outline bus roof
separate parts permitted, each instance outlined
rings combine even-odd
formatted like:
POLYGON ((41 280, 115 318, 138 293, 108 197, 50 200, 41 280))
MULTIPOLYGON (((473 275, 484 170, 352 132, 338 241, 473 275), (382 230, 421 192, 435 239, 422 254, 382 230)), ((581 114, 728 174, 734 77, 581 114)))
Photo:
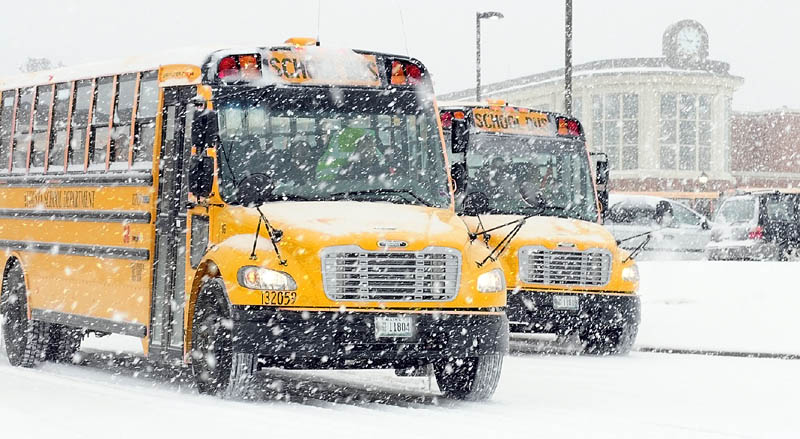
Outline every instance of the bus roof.
MULTIPOLYGON (((189 65, 201 68, 210 59, 218 58, 227 54, 235 54, 258 53, 277 50, 290 50, 294 47, 286 43, 272 46, 256 45, 220 45, 188 47, 161 51, 140 55, 99 62, 89 63, 55 69, 16 75, 0 78, 0 90, 5 90, 60 83, 98 77, 146 71, 154 71, 165 65, 189 65)), ((352 50, 358 53, 380 55, 400 59, 410 59, 409 57, 359 50, 352 50)))
POLYGON ((211 53, 225 47, 193 47, 152 53, 113 60, 71 66, 50 70, 22 74, 0 79, 0 89, 4 90, 18 88, 65 82, 101 76, 108 76, 118 74, 152 70, 157 70, 160 66, 170 64, 188 64, 200 66, 211 53))

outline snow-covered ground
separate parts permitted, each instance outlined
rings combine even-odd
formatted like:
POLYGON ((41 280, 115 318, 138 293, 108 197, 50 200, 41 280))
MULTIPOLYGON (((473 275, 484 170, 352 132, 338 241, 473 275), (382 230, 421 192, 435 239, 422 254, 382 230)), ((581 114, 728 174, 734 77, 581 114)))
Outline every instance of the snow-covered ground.
POLYGON ((299 402, 265 400, 245 403, 198 396, 190 389, 164 379, 135 378, 109 370, 47 364, 35 370, 12 368, 0 359, 0 437, 119 438, 164 437, 250 437, 435 438, 539 437, 558 438, 793 438, 800 432, 795 410, 800 404, 796 361, 780 360, 635 353, 627 357, 531 356, 507 358, 499 389, 489 403, 462 403, 437 400, 425 378, 397 378, 383 371, 327 373, 317 399, 301 399, 312 392, 298 392, 290 379, 280 392, 299 402))
POLYGON ((655 261, 639 263, 641 276, 642 323, 637 341, 638 346, 754 352, 800 354, 800 320, 797 316, 800 309, 800 262, 655 261))
MULTIPOLYGON (((161 437, 235 437, 252 436, 293 437, 402 438, 417 437, 694 438, 800 438, 800 422, 795 413, 800 404, 799 361, 635 352, 623 357, 590 357, 567 355, 531 355, 507 357, 498 391, 489 403, 462 403, 438 399, 435 384, 424 378, 399 378, 386 371, 295 372, 269 371, 264 378, 264 396, 260 401, 244 403, 196 395, 187 379, 150 373, 144 364, 116 365, 92 351, 91 347, 137 351, 136 339, 112 337, 86 342, 86 366, 45 364, 33 370, 10 367, 4 354, 0 354, 0 437, 118 438, 161 437)), ((794 291, 798 264, 788 263, 648 262, 641 263, 643 312, 639 346, 742 351, 800 353, 797 338, 800 328, 796 313, 800 303, 794 291)))

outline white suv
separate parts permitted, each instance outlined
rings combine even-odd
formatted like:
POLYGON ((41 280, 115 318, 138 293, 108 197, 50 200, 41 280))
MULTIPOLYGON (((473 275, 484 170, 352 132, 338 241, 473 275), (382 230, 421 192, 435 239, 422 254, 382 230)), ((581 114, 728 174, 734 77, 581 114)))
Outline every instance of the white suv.
POLYGON ((681 203, 673 200, 654 196, 618 194, 611 193, 609 197, 609 211, 605 218, 605 224, 624 249, 631 250, 635 249, 646 239, 646 235, 650 232, 650 240, 636 259, 642 260, 653 259, 676 259, 687 260, 703 258, 706 245, 710 240, 710 222, 706 217, 681 203))

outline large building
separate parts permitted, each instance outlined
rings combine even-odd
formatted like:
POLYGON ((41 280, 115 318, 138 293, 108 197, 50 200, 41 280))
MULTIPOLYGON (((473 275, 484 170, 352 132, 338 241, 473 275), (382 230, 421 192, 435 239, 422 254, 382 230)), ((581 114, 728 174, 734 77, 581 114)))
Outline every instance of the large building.
POLYGON ((762 112, 735 112, 731 121, 731 167, 738 186, 743 187, 800 187, 800 111, 783 109, 762 112))
MULTIPOLYGON (((590 62, 573 66, 573 114, 583 122, 591 148, 608 153, 612 172, 612 189, 634 191, 721 191, 737 185, 731 139, 732 95, 744 80, 729 73, 729 63, 708 59, 708 34, 699 22, 684 20, 669 26, 663 33, 662 57, 609 59, 590 62)), ((559 69, 482 86, 482 95, 488 99, 502 99, 514 104, 555 111, 564 111, 564 84, 563 69, 559 69)), ((439 96, 443 100, 474 100, 475 90, 470 89, 439 96)))

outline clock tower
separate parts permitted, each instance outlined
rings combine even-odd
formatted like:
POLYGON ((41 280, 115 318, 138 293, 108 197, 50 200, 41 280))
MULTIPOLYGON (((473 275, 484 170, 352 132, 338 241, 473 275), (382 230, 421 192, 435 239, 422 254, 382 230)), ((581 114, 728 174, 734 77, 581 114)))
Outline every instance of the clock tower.
POLYGON ((680 21, 669 26, 665 31, 663 35, 662 52, 669 65, 676 68, 693 68, 700 67, 704 64, 708 57, 708 35, 705 29, 699 22, 687 19, 680 21))

